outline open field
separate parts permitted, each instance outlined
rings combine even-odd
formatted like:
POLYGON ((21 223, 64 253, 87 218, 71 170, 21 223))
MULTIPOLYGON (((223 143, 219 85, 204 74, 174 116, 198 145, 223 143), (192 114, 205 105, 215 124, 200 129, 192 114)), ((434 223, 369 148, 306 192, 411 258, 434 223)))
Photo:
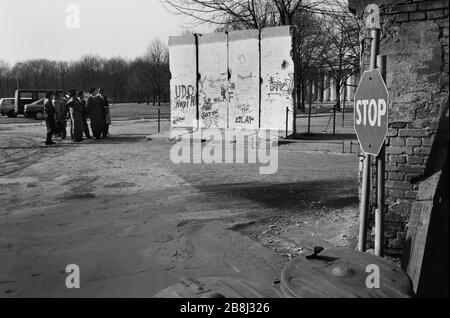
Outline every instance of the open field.
MULTIPOLYGON (((145 104, 137 104, 129 103, 127 104, 115 104, 110 106, 112 119, 116 121, 146 119, 157 119, 159 107, 145 104)), ((336 133, 341 135, 335 138, 340 140, 343 135, 347 135, 345 139, 352 139, 356 140, 353 129, 353 113, 351 109, 347 109, 344 115, 340 112, 336 112, 336 133)), ((324 132, 329 135, 333 132, 333 120, 331 112, 322 112, 311 115, 311 126, 310 131, 314 134, 322 134, 324 132)), ((38 120, 25 118, 21 115, 17 118, 9 118, 5 116, 0 116, 0 124, 34 123, 38 120)), ((306 133, 308 130, 308 114, 298 112, 297 117, 297 129, 298 133, 306 133)), ((165 104, 160 107, 161 120, 167 120, 170 118, 170 104, 165 104)), ((306 135, 301 137, 305 139, 306 135)))

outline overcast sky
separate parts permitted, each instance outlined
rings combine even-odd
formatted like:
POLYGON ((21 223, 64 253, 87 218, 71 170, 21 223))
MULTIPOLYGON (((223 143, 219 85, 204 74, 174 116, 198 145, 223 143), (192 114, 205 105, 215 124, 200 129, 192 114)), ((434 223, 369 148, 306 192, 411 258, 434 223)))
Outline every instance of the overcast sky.
MULTIPOLYGON (((185 17, 174 16, 167 12, 159 0, 0 0, 0 60, 4 60, 12 64, 24 60, 38 58, 45 58, 59 60, 74 60, 86 54, 97 54, 104 57, 119 56, 133 58, 143 54, 151 40, 158 37, 167 44, 169 35, 180 35, 184 30, 192 28, 193 21, 185 17), (66 10, 69 4, 76 4, 80 10, 80 28, 68 28, 65 23, 69 15, 66 10)), ((194 30, 198 32, 207 32, 213 29, 205 26, 194 30)), ((73 26, 74 19, 69 19, 73 26)))

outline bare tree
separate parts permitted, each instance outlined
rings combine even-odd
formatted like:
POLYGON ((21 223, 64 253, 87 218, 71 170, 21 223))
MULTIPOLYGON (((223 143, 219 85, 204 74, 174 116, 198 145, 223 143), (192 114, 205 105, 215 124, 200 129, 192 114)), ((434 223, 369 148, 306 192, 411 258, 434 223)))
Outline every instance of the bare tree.
MULTIPOLYGON (((169 75, 168 56, 168 48, 159 38, 152 41, 143 57, 139 58, 134 62, 137 70, 137 75, 140 81, 147 84, 144 84, 152 94, 153 96, 153 105, 156 105, 156 98, 158 101, 158 105, 160 105, 163 91, 166 87, 168 89, 170 74, 169 75)), ((150 94, 147 94, 147 103, 149 103, 150 94)))
POLYGON ((361 27, 358 20, 340 0, 329 0, 329 5, 333 9, 323 13, 323 27, 326 34, 326 45, 327 49, 322 53, 322 65, 332 76, 335 82, 337 95, 337 101, 336 108, 340 111, 340 96, 347 80, 352 75, 359 72, 360 62, 360 56, 359 33, 361 27))
POLYGON ((303 11, 296 15, 294 19, 294 24, 296 28, 295 46, 296 50, 296 78, 298 105, 301 111, 304 111, 306 102, 306 89, 317 76, 322 62, 321 58, 327 49, 326 42, 326 35, 323 29, 321 16, 309 11, 303 11))
POLYGON ((310 3, 306 5, 304 0, 207 0, 160 0, 163 5, 173 13, 180 14, 193 17, 199 21, 218 25, 222 30, 228 26, 232 29, 260 29, 268 26, 279 25, 292 25, 295 14, 299 11, 314 6, 310 3))

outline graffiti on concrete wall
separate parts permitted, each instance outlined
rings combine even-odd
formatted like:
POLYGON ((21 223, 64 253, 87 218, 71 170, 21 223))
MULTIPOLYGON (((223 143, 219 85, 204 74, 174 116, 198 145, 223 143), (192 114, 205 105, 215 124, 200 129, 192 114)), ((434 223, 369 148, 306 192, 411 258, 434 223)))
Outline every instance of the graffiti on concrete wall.
POLYGON ((261 95, 261 128, 285 130, 286 124, 286 114, 288 117, 288 130, 293 130, 293 112, 294 106, 293 93, 295 85, 294 82, 294 65, 291 54, 292 48, 292 37, 290 27, 264 28, 261 33, 261 72, 262 76, 261 95))
POLYGON ((199 81, 200 116, 204 127, 209 128, 228 128, 226 127, 219 127, 220 124, 219 117, 221 107, 226 109, 227 97, 227 83, 226 72, 217 76, 213 76, 205 77, 199 81))
POLYGON ((228 83, 227 70, 228 66, 227 57, 227 33, 215 33, 213 34, 204 35, 199 38, 199 80, 198 84, 199 90, 199 111, 201 127, 208 128, 228 128, 228 110, 227 101, 228 83))
POLYGON ((192 36, 174 37, 169 38, 169 52, 170 56, 169 65, 172 76, 170 83, 171 115, 171 127, 192 127, 197 115, 196 94, 196 52, 195 37, 191 35, 192 36), (195 63, 186 63, 186 60, 191 61, 195 63))
POLYGON ((216 33, 198 36, 197 47, 194 41, 190 42, 190 49, 170 49, 170 54, 175 54, 175 60, 170 56, 172 74, 177 74, 171 81, 171 92, 172 126, 176 127, 187 123, 192 117, 192 110, 197 114, 202 128, 262 129, 275 129, 284 130, 286 126, 286 109, 289 109, 289 122, 288 129, 292 129, 293 111, 294 73, 294 64, 291 56, 292 46, 291 27, 277 27, 260 30, 248 30, 225 33, 216 33), (198 61, 198 68, 189 63, 185 61, 198 61))
POLYGON ((287 78, 280 78, 278 73, 274 75, 268 75, 269 91, 268 95, 283 95, 292 96, 292 95, 294 88, 294 75, 293 73, 289 73, 287 78))
POLYGON ((229 84, 230 94, 229 106, 230 128, 251 129, 259 129, 259 88, 260 84, 259 65, 259 30, 246 30, 244 31, 229 32, 229 49, 228 56, 229 60, 230 78, 229 84))

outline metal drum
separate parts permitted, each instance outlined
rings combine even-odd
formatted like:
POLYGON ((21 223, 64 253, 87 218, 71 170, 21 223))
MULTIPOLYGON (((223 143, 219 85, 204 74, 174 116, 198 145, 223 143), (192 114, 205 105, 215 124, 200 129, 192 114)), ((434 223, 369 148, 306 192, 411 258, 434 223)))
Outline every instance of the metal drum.
POLYGON ((412 295, 412 284, 406 273, 400 268, 381 257, 344 248, 334 248, 325 250, 316 247, 313 255, 296 257, 283 268, 281 278, 281 288, 286 297, 301 298, 404 298, 412 295), (377 277, 377 270, 379 270, 379 285, 374 284, 377 277))

